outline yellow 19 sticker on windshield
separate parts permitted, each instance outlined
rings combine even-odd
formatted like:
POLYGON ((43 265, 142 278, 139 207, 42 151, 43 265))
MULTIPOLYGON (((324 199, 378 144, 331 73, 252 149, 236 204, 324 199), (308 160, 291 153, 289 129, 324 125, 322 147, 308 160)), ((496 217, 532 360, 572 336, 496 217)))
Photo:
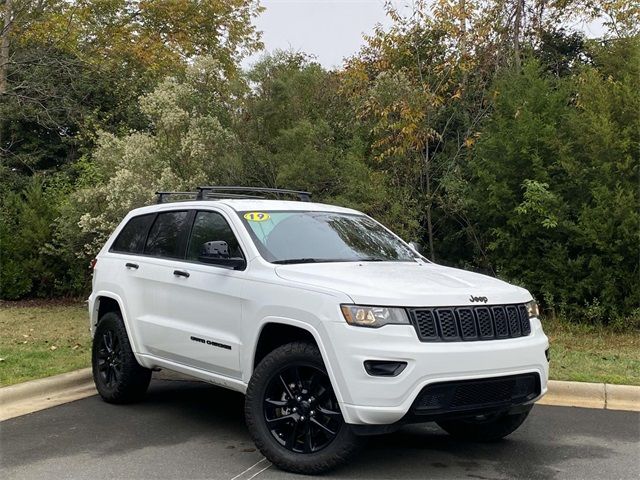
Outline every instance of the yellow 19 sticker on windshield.
POLYGON ((270 215, 268 213, 260 212, 248 212, 244 214, 244 218, 249 221, 258 222, 260 222, 265 221, 270 219, 270 215))

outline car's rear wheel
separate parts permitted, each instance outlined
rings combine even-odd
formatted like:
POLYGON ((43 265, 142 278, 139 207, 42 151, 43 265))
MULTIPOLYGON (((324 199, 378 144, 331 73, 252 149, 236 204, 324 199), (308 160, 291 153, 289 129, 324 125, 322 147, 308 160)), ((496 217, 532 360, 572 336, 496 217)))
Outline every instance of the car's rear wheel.
POLYGON ((245 404, 245 417, 250 432, 257 446, 266 458, 281 469, 302 474, 318 474, 332 469, 345 462, 358 446, 358 438, 344 421, 333 389, 317 347, 308 343, 295 342, 277 348, 265 357, 256 368, 249 384, 245 404))
POLYGON ((141 399, 146 392, 151 378, 151 370, 144 368, 138 364, 131 348, 123 321, 119 314, 115 312, 109 312, 101 317, 95 331, 92 352, 92 362, 93 376, 97 391, 104 400, 110 403, 130 403, 141 399))
POLYGON ((499 440, 509 435, 519 428, 526 419, 531 409, 515 414, 499 413, 461 419, 442 421, 436 423, 448 433, 454 437, 463 440, 482 442, 490 442, 499 440))

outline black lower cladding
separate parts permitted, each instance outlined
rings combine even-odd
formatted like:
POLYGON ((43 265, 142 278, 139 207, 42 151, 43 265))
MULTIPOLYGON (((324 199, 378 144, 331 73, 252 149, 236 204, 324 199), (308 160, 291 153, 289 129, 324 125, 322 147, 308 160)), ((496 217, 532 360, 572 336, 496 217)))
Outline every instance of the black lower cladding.
POLYGON ((539 375, 535 373, 529 373, 502 377, 435 383, 427 386, 420 392, 411 409, 414 415, 434 415, 467 412, 477 412, 508 408, 529 402, 540 395, 541 388, 539 375))
POLYGON ((531 401, 540 395, 541 388, 539 375, 535 373, 471 380, 443 382, 437 383, 426 386, 417 397, 408 413, 400 420, 392 424, 380 425, 350 425, 351 429, 358 435, 375 435, 394 432, 403 425, 411 423, 419 423, 486 416, 506 413, 515 414, 529 411, 533 406, 531 401))

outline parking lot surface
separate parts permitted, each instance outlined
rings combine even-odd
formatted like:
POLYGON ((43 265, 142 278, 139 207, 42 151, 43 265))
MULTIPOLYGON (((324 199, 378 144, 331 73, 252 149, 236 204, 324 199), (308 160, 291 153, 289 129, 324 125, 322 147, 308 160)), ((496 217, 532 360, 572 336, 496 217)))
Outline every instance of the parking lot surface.
MULTIPOLYGON (((197 382, 153 380, 146 401, 135 405, 119 406, 106 404, 95 396, 0 423, 0 479, 31 479, 60 478, 97 480, 114 478, 259 480, 305 478, 285 473, 270 465, 255 448, 244 426, 242 395, 197 382)), ((477 444, 455 441, 433 424, 407 426, 393 434, 370 439, 359 456, 343 468, 323 477, 348 479, 640 479, 640 413, 560 407, 536 406, 525 424, 506 440, 492 444, 477 444)))

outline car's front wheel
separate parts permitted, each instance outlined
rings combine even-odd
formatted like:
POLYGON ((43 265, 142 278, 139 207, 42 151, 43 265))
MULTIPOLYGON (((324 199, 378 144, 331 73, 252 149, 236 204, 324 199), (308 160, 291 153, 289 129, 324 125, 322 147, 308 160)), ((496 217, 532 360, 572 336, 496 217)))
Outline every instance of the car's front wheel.
POLYGON ((531 409, 531 407, 526 410, 517 414, 500 413, 467 418, 443 421, 437 422, 439 426, 452 436, 459 439, 464 440, 480 442, 490 442, 499 440, 509 435, 519 428, 526 419, 531 409))
POLYGON ((94 382, 98 392, 103 399, 110 403, 128 403, 136 401, 143 397, 148 387, 151 377, 151 370, 144 368, 138 364, 131 347, 123 321, 119 314, 115 312, 110 312, 103 315, 99 321, 94 334, 92 353, 92 366, 94 382))
POLYGON ((247 390, 245 405, 245 416, 248 428, 257 446, 266 458, 281 469, 301 474, 318 474, 332 469, 345 462, 358 447, 358 438, 345 423, 319 351, 315 345, 302 342, 294 342, 280 347, 268 354, 255 369, 247 390))

